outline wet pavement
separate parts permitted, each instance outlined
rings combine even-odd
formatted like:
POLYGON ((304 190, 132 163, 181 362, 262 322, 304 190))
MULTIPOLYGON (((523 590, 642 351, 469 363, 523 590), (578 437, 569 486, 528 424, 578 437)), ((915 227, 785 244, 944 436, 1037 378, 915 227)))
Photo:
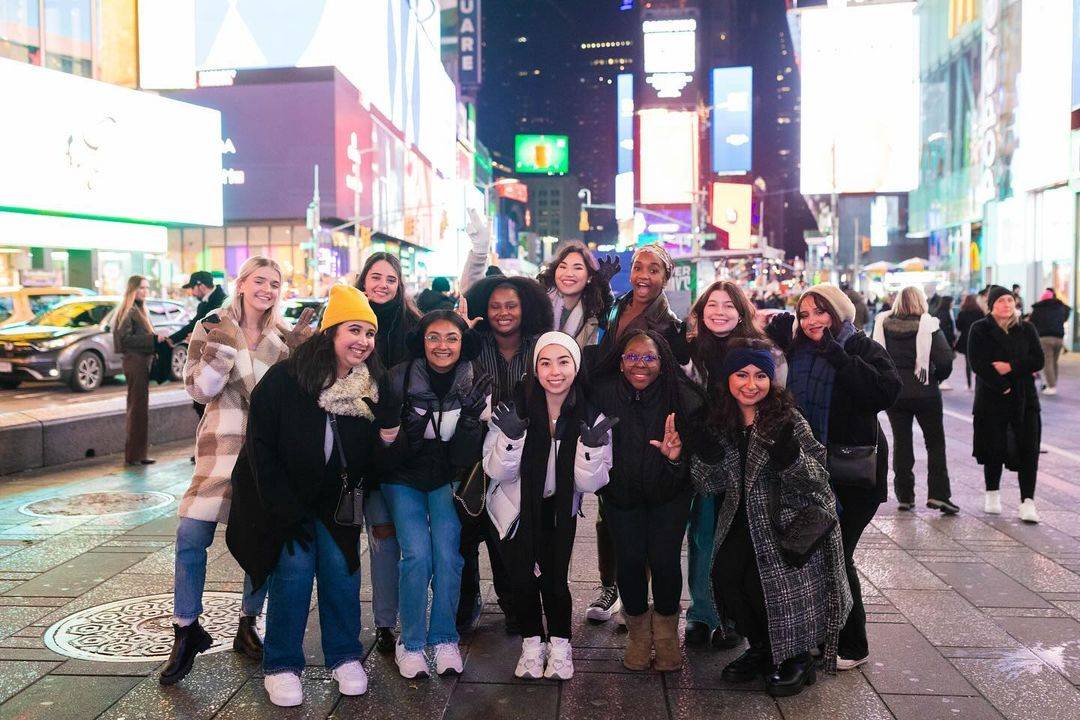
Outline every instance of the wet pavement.
MULTIPOLYGON (((575 606, 575 679, 564 683, 516 681, 512 675, 520 644, 506 635, 488 582, 486 611, 477 630, 464 639, 465 670, 461 677, 414 681, 401 680, 389 658, 370 652, 365 663, 371 678, 370 691, 361 698, 342 698, 322 663, 314 604, 306 642, 305 705, 290 711, 272 708, 263 689, 260 667, 230 651, 243 575, 226 551, 222 531, 209 551, 205 621, 216 641, 181 685, 163 689, 156 677, 169 648, 175 507, 192 474, 187 444, 155 448, 159 463, 148 469, 122 469, 117 458, 97 459, 62 468, 10 476, 0 480, 0 718, 404 718, 719 718, 884 718, 934 720, 946 718, 1062 720, 1080 718, 1080 438, 1080 364, 1068 363, 1058 397, 1044 399, 1044 450, 1036 497, 1042 523, 1024 526, 1015 518, 1018 499, 1015 475, 1003 479, 1004 515, 983 515, 981 470, 971 459, 970 393, 962 389, 962 373, 946 397, 946 426, 954 499, 964 511, 951 519, 922 507, 903 514, 892 501, 883 506, 857 551, 869 621, 871 661, 857 670, 822 678, 798 697, 774 701, 754 686, 734 686, 720 680, 720 670, 738 651, 689 651, 683 672, 662 674, 625 672, 619 661, 626 636, 611 625, 590 625, 583 617, 596 585, 593 523, 581 521, 571 575, 575 606)), ((370 587, 365 576, 362 591, 365 647, 371 647, 370 587)), ((925 493, 925 454, 917 451, 917 492, 925 493)))

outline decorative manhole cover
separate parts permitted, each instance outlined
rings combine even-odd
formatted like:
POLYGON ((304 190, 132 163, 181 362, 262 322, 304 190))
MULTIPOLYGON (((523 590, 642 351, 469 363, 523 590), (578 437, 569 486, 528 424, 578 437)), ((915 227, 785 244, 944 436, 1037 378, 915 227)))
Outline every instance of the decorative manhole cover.
POLYGON ((103 491, 60 497, 49 498, 29 503, 19 508, 22 513, 38 517, 96 517, 125 514, 164 507, 174 500, 173 496, 165 493, 152 491, 136 492, 114 491, 103 491))
MULTIPOLYGON (((45 644, 50 650, 75 659, 109 662, 161 661, 169 656, 173 640, 172 622, 173 612, 173 595, 161 594, 116 601, 82 610, 52 625, 45 633, 45 644)), ((199 621, 215 641, 208 653, 219 652, 230 647, 237 628, 242 596, 238 593, 205 592, 203 596, 204 611, 199 621)))

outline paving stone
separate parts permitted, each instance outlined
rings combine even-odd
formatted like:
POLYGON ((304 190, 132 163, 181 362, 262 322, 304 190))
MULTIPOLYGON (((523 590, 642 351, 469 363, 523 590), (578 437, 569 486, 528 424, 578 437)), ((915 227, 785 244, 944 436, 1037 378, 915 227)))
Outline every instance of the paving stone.
POLYGON ((962 647, 1014 647, 1018 644, 990 619, 981 613, 954 590, 939 591, 886 589, 885 593, 888 598, 932 644, 939 646, 962 647))
POLYGON ((64 535, 50 538, 0 560, 0 570, 8 571, 43 572, 74 558, 102 543, 104 539, 100 536, 64 535))
POLYGON ((141 676, 156 675, 162 666, 163 662, 107 662, 69 659, 50 672, 55 675, 64 675, 109 676, 116 675, 136 677, 141 676))
POLYGON ((559 688, 557 683, 501 684, 479 684, 459 682, 454 688, 445 716, 445 720, 471 720, 475 718, 527 720, 555 720, 558 716, 559 688))
POLYGON ((1039 512, 1041 524, 1045 524, 1074 537, 1080 538, 1080 513, 1071 511, 1057 510, 1048 510, 1040 508, 1039 512))
POLYGON ((51 720, 80 720, 90 717, 96 717, 107 709, 139 682, 138 678, 122 677, 83 677, 50 675, 41 679, 3 704, 4 716, 26 720, 40 718, 51 720))
POLYGON ((1044 556, 1031 551, 1022 550, 1005 553, 979 553, 982 558, 1030 590, 1038 593, 1053 592, 1080 592, 1080 576, 1044 556))
POLYGON ((883 695, 882 698, 897 720, 1003 720, 1002 715, 982 697, 915 696, 907 695, 883 695))
POLYGON ((976 693, 970 685, 917 630, 907 624, 902 626, 880 624, 868 626, 868 638, 871 650, 870 661, 863 666, 863 672, 875 690, 880 694, 888 693, 922 695, 972 695, 976 693))
POLYGON ((560 713, 565 718, 662 718, 667 716, 667 708, 664 700, 662 679, 659 673, 650 672, 634 674, 578 674, 569 682, 563 684, 560 713))
POLYGON ((873 522, 874 526, 902 549, 922 549, 964 551, 963 547, 955 543, 946 535, 927 523, 922 521, 917 516, 911 515, 907 517, 876 517, 873 522))
MULTIPOLYGON (((26 687, 30 685, 56 668, 59 663, 46 661, 6 661, 0 665, 0 703, 3 703, 26 687)), ((0 706, 0 716, 5 718, 9 717, 6 707, 0 706)))
POLYGON ((665 674, 665 684, 668 688, 711 689, 740 691, 755 687, 757 683, 746 685, 733 684, 720 679, 724 667, 744 652, 747 644, 743 643, 740 647, 728 650, 694 649, 684 650, 687 659, 681 671, 665 674))
POLYGON ((672 720, 698 720, 705 717, 711 720, 781 720, 782 716, 774 700, 763 691, 730 691, 675 689, 668 692, 672 720))
POLYGON ((873 550, 862 547, 861 543, 856 552, 856 564, 861 574, 865 575, 877 588, 890 588, 941 590, 948 588, 946 584, 903 550, 873 550))
POLYGON ((51 612, 49 607, 14 607, 6 606, 0 608, 0 639, 5 638, 33 623, 51 612))
POLYGON ((1080 684, 1080 623, 1071 618, 1014 618, 998 618, 998 623, 1045 662, 1075 684, 1080 684))
MULTIPOLYGON (((426 679, 408 680, 401 678, 394 665, 373 653, 364 663, 369 677, 369 690, 363 697, 341 697, 330 718, 345 720, 432 720, 442 717, 452 693, 459 680, 454 677, 442 677, 436 676, 426 679)), ((480 716, 479 720, 492 720, 480 716)))
POLYGON ((124 535, 125 539, 140 536, 158 536, 175 538, 176 533, 176 529, 179 519, 175 514, 171 514, 162 516, 151 521, 128 530, 124 535))
POLYGON ((30 645, 30 647, 0 647, 0 661, 14 661, 23 660, 40 661, 61 662, 69 658, 42 647, 40 642, 35 642, 25 638, 19 639, 8 638, 4 643, 15 645, 30 645))
POLYGON ((844 672, 833 675, 819 673, 817 683, 795 697, 777 699, 777 703, 785 718, 828 718, 832 720, 892 720, 892 715, 861 672, 844 672))
POLYGON ((1041 608, 1050 607, 1049 603, 996 568, 984 563, 956 563, 935 562, 925 563, 926 567, 944 580, 955 590, 977 607, 1024 607, 1041 608))
POLYGON ((234 694, 215 716, 215 720, 238 720, 264 718, 272 707, 274 717, 299 720, 306 719, 326 718, 337 703, 340 696, 336 683, 326 668, 306 668, 301 677, 301 682, 304 694, 303 705, 292 708, 275 708, 270 701, 264 686, 263 677, 252 677, 234 694))
POLYGON ((1031 525, 1000 516, 987 520, 993 527, 1038 553, 1052 557, 1059 555, 1063 555, 1080 553, 1080 540, 1069 535, 1044 525, 1031 525))
POLYGON ((935 530, 952 539, 960 541, 961 546, 968 546, 969 542, 981 541, 999 542, 1015 546, 1016 541, 1000 531, 988 525, 976 516, 962 513, 951 518, 945 517, 937 517, 926 520, 927 524, 935 530))
POLYGON ((955 659, 951 661, 983 695, 1009 720, 1075 720, 1080 703, 1080 691, 1042 661, 1025 652, 1010 659, 987 660, 971 659, 955 659))
POLYGON ((145 555, 132 553, 87 553, 71 560, 17 587, 8 593, 21 596, 78 597, 142 559, 145 555))

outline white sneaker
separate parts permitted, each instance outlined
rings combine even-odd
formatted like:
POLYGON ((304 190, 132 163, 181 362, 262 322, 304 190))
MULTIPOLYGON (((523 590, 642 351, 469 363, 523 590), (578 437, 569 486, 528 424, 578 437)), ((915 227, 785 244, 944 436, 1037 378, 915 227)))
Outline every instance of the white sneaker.
POLYGON ((434 651, 434 658, 437 674, 441 675, 445 675, 451 672, 459 674, 463 671, 463 663, 458 643, 443 643, 435 646, 434 651))
POLYGON ((540 636, 533 636, 522 639, 522 651, 514 673, 516 678, 527 679, 539 679, 545 675, 544 669, 547 647, 541 640, 540 636))
POLYGON ((939 385, 939 390, 944 391, 949 391, 953 390, 951 384, 947 381, 942 381, 939 385))
POLYGON ((868 655, 860 659, 851 660, 838 656, 837 659, 837 671, 845 671, 854 669, 868 662, 868 655))
POLYGON ((264 686, 272 703, 280 707, 292 707, 300 705, 303 701, 303 693, 299 676, 287 671, 264 676, 264 686))
POLYGON ((357 696, 362 695, 368 690, 368 677, 365 670, 359 661, 350 661, 332 670, 332 677, 337 681, 340 694, 348 696, 357 696))
POLYGON ((988 514, 999 515, 1002 511, 1000 491, 985 491, 984 508, 984 512, 988 514))
POLYGON ((1019 517, 1021 521, 1034 524, 1039 522, 1039 518, 1033 499, 1029 498, 1022 501, 1019 507, 1019 517))
POLYGON ((427 659, 423 651, 408 651, 402 643, 398 642, 395 647, 395 661, 399 669, 401 676, 407 679, 411 679, 419 677, 428 677, 429 673, 429 669, 427 659))
POLYGON ((1057 395, 1056 387, 1047 387, 1043 390, 1043 394, 1049 396, 1053 396, 1057 395))
POLYGON ((548 679, 559 680, 568 680, 572 678, 574 673, 572 654, 572 648, 569 640, 564 638, 551 637, 547 662, 544 677, 548 679))

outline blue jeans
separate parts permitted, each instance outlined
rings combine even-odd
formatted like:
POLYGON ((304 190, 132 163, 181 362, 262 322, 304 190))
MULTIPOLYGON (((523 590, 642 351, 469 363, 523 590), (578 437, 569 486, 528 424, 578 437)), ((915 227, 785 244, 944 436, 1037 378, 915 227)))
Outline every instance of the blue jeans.
POLYGON ((364 507, 367 535, 370 572, 371 576, 373 613, 376 627, 394 628, 397 622, 400 549, 396 535, 382 539, 375 538, 372 533, 373 526, 392 523, 389 509, 381 490, 373 490, 366 499, 364 507))
POLYGON ((401 550, 399 593, 399 612, 401 623, 401 641, 408 651, 420 651, 428 644, 457 643, 456 614, 460 591, 461 575, 464 562, 460 553, 461 527, 449 484, 428 492, 397 484, 384 484, 381 488, 391 512, 401 550), (432 591, 430 626, 426 620, 429 586, 432 591))
MULTIPOLYGON (((202 599, 204 589, 207 563, 207 550, 212 544, 217 523, 213 522, 181 517, 177 529, 174 577, 174 617, 186 624, 196 621, 203 612, 202 599)), ((267 591, 266 584, 257 591, 253 591, 250 577, 245 574, 241 614, 246 617, 255 617, 261 614, 267 591)))
POLYGON ((314 521, 305 525, 313 538, 308 551, 295 544, 291 555, 284 547, 268 582, 270 589, 263 657, 264 674, 270 674, 288 671, 300 674, 305 664, 303 641, 308 620, 313 580, 318 582, 318 601, 322 648, 327 668, 333 669, 349 661, 363 661, 363 648, 361 640, 360 570, 350 573, 345 557, 322 522, 314 521))
POLYGON ((685 617, 688 622, 694 621, 702 623, 714 629, 721 625, 715 609, 711 587, 711 566, 715 539, 717 500, 714 495, 696 494, 692 500, 687 533, 688 545, 688 582, 691 601, 685 617))

